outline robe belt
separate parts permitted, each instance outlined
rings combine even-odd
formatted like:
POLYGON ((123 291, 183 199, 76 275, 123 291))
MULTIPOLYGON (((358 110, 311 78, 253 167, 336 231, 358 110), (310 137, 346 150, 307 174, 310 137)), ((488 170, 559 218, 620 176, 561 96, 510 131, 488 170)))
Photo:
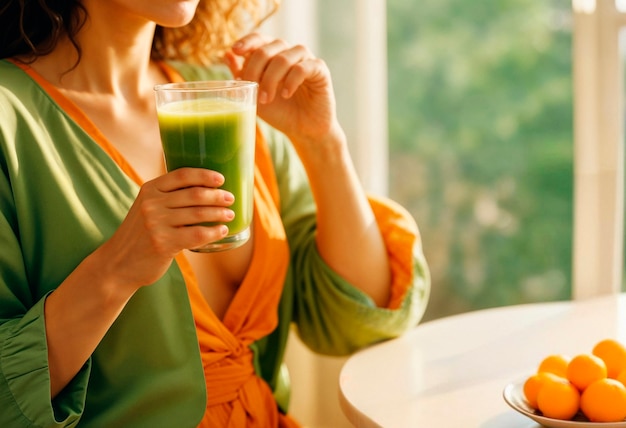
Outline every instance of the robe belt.
POLYGON ((205 367, 205 376, 207 387, 207 405, 210 406, 229 402, 237 398, 240 388, 251 378, 255 376, 254 369, 252 363, 252 353, 249 351, 237 356, 229 356, 208 367, 205 367))
POLYGON ((207 387, 207 409, 221 405, 233 405, 227 427, 238 428, 243 426, 252 427, 265 427, 268 422, 272 426, 278 426, 278 411, 269 386, 260 378, 255 373, 252 362, 252 352, 246 347, 243 352, 230 355, 205 368, 205 376, 207 387))

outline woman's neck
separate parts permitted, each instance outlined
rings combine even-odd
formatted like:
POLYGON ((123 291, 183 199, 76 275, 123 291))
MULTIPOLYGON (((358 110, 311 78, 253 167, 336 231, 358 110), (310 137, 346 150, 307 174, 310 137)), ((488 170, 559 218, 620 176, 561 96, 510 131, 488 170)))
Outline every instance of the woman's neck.
POLYGON ((80 56, 68 38, 62 39, 52 53, 33 62, 33 68, 56 86, 67 91, 86 92, 119 96, 126 98, 137 97, 152 89, 154 66, 150 61, 150 55, 155 24, 148 22, 132 26, 124 24, 114 25, 106 21, 106 16, 99 16, 95 19, 90 17, 76 37, 81 50, 80 56))

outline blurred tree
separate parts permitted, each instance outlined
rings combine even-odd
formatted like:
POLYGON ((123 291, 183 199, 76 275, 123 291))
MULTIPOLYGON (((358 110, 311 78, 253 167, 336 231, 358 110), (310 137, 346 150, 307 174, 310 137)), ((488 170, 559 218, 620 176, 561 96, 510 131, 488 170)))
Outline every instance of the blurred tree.
POLYGON ((433 318, 474 309, 526 302, 569 299, 571 282, 573 162, 571 49, 571 0, 421 0, 388 0, 389 127, 391 159, 390 195, 409 209, 419 223, 433 276, 433 294, 426 318, 433 318))

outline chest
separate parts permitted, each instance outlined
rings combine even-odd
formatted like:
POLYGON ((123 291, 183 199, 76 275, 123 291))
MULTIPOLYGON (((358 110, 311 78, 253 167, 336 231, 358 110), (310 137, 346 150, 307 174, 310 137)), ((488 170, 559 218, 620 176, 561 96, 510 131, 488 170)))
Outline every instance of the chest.
POLYGON ((254 232, 246 244, 238 248, 223 252, 209 253, 200 253, 185 250, 185 255, 193 270, 201 293, 218 318, 223 319, 228 309, 247 274, 252 260, 254 243, 254 232))
POLYGON ((114 148, 139 176, 145 182, 165 173, 164 163, 158 123, 153 96, 146 95, 131 102, 125 99, 106 94, 79 93, 61 90, 64 95, 76 104, 97 130, 114 148))
POLYGON ((108 140, 111 141, 127 162, 128 162, 144 181, 152 180, 166 172, 158 126, 157 122, 151 116, 146 117, 135 117, 134 120, 126 118, 117 122, 121 126, 105 128, 108 140))

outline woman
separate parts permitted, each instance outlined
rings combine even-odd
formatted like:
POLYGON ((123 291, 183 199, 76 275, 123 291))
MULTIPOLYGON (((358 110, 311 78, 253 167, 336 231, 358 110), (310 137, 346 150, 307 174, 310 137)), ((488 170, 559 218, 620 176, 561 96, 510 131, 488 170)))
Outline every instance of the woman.
POLYGON ((336 119, 333 90, 327 66, 304 48, 253 33, 235 40, 248 30, 242 23, 261 21, 265 5, 254 1, 238 2, 202 0, 87 0, 30 2, 11 0, 0 8, 0 26, 5 29, 0 49, 0 342, 0 427, 103 426, 107 427, 294 426, 287 414, 289 381, 282 360, 290 325, 294 322, 302 339, 316 352, 339 355, 400 334, 419 320, 427 300, 429 282, 417 229, 405 211, 391 202, 366 197, 356 177, 343 131, 336 119), (216 171, 188 168, 165 172, 155 110, 153 86, 172 81, 234 78, 259 82, 253 238, 242 247, 222 253, 197 253, 186 251, 224 237, 228 227, 187 225, 231 220, 233 195, 219 188, 225 179, 216 171), (213 65, 220 56, 229 67, 213 65))

